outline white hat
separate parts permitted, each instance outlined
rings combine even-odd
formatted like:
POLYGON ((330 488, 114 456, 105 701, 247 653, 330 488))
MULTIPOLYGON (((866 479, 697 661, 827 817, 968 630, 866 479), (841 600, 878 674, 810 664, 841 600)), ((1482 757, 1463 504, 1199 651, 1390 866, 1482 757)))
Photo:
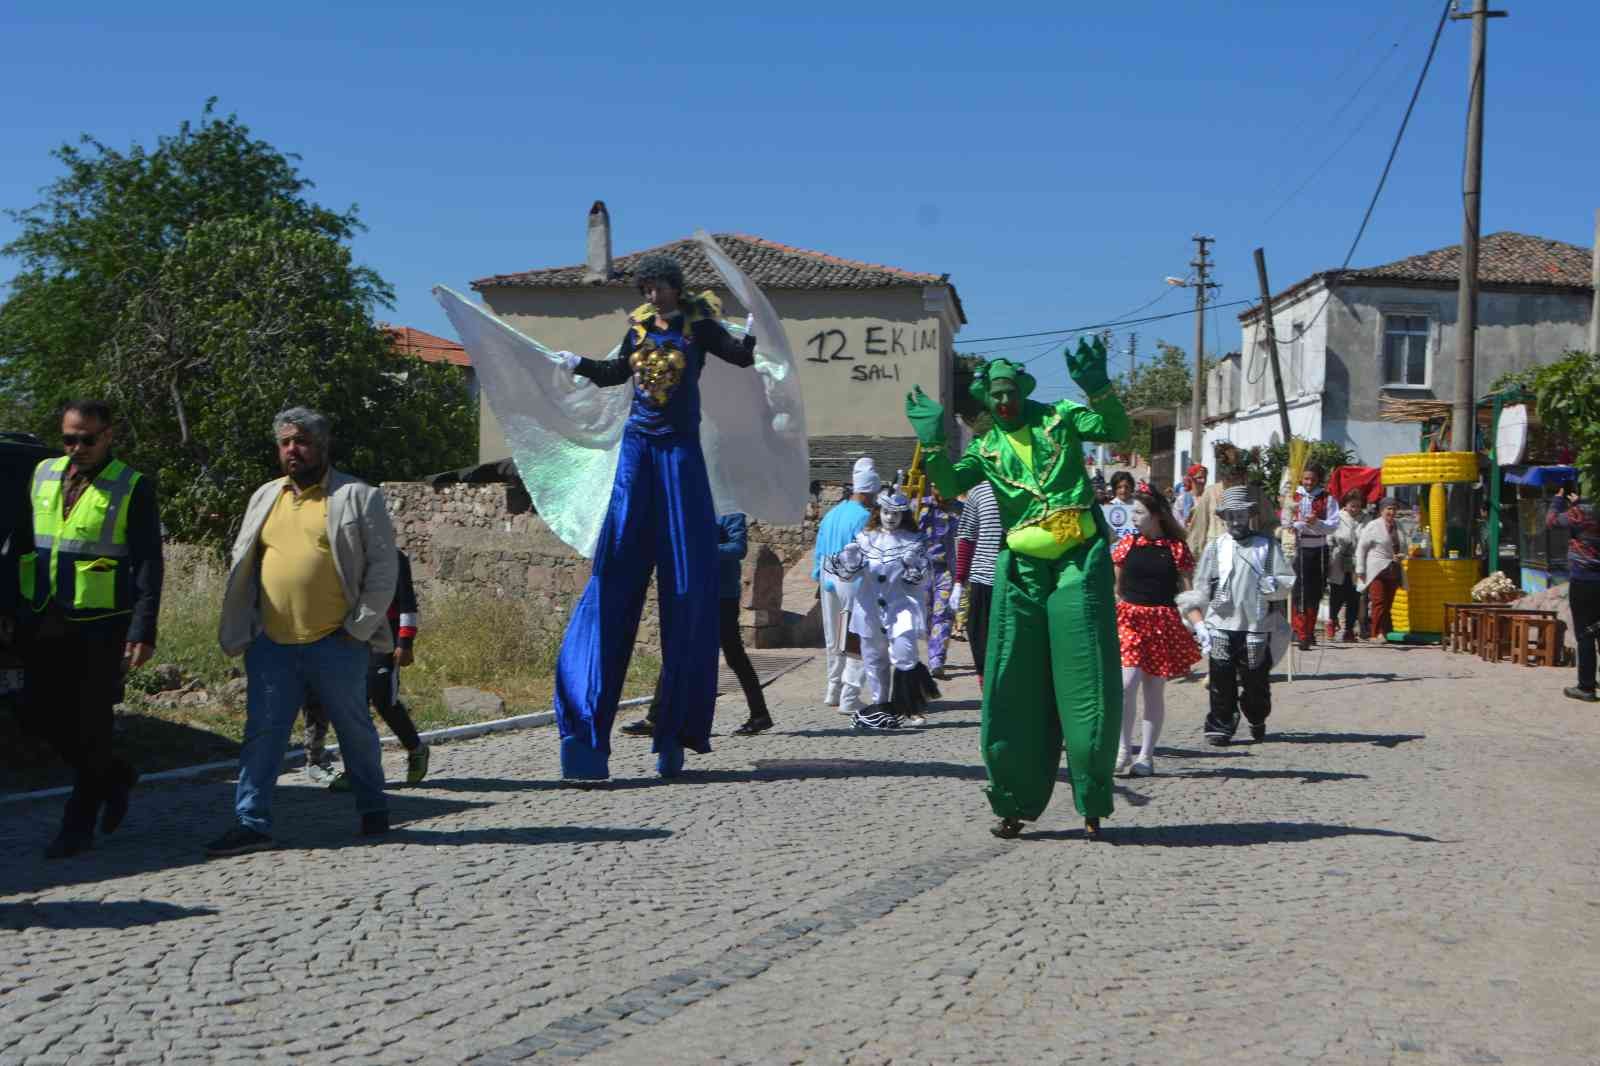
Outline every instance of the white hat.
POLYGON ((868 456, 863 456, 854 463, 852 482, 852 492, 857 493, 875 493, 881 488, 881 480, 876 470, 874 460, 868 456))

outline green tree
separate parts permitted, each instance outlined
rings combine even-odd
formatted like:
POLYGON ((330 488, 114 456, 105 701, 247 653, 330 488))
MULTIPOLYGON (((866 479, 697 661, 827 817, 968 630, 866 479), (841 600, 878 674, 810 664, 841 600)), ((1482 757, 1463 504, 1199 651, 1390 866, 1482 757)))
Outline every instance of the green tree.
MULTIPOLYGON (((1191 361, 1183 348, 1158 340, 1156 357, 1121 374, 1113 381, 1119 397, 1129 412, 1141 408, 1157 408, 1167 410, 1181 408, 1187 411, 1192 399, 1192 377, 1191 361)), ((1149 424, 1135 419, 1128 447, 1130 451, 1149 457, 1152 450, 1152 432, 1149 424)), ((1208 371, 1216 361, 1206 358, 1203 368, 1208 371)), ((1205 382, 1202 378, 1202 403, 1205 382)))
POLYGON ((355 207, 339 213, 311 202, 297 159, 258 139, 234 116, 218 117, 209 100, 198 123, 185 122, 151 149, 115 150, 88 136, 53 153, 66 172, 44 190, 40 204, 9 213, 21 231, 3 250, 22 263, 0 315, 0 409, 25 412, 29 427, 49 434, 58 404, 72 394, 102 392, 120 400, 128 423, 122 451, 133 463, 161 476, 164 520, 173 536, 221 540, 235 524, 251 485, 275 472, 268 425, 274 411, 293 402, 325 407, 336 420, 340 464, 371 480, 410 476, 471 461, 474 420, 456 371, 399 358, 371 316, 393 296, 379 274, 353 263, 345 243, 361 228, 355 207))
POLYGON ((1583 477, 1585 493, 1600 493, 1600 354, 1569 350, 1559 360, 1513 375, 1507 375, 1496 384, 1496 389, 1516 386, 1529 389, 1535 395, 1538 418, 1545 430, 1565 438, 1575 452, 1575 462, 1583 477))

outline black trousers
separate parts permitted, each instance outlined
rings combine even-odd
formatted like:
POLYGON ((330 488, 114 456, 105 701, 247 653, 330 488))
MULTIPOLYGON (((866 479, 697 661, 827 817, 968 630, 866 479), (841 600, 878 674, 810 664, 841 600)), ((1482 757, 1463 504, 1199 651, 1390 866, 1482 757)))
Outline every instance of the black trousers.
MULTIPOLYGON (((398 669, 393 652, 385 653, 371 652, 367 677, 368 699, 386 725, 408 751, 416 750, 422 742, 406 707, 398 698, 398 669)), ((305 696, 304 712, 308 730, 307 749, 312 761, 318 761, 328 728, 328 721, 313 693, 309 692, 305 696)))
MULTIPOLYGON (((758 675, 742 642, 739 623, 739 602, 737 598, 724 598, 719 601, 719 633, 722 656, 739 681, 752 718, 765 718, 770 716, 758 675)), ((659 676, 657 689, 646 717, 647 721, 654 723, 660 697, 659 676)))
POLYGON ((993 594, 993 586, 973 581, 967 587, 965 594, 967 601, 967 618, 966 631, 976 671, 981 679, 984 673, 988 639, 989 619, 993 594))
POLYGON ((1270 677, 1271 661, 1270 648, 1257 644, 1258 664, 1250 664, 1246 634, 1242 632, 1214 633, 1212 652, 1209 662, 1209 709, 1204 728, 1205 735, 1232 737, 1237 729, 1241 710, 1245 719, 1253 725, 1263 725, 1271 713, 1270 677), (1225 641, 1225 647, 1217 647, 1225 641))
POLYGON ((18 634, 25 673, 22 707, 24 727, 45 741, 74 772, 74 786, 66 807, 62 827, 76 832, 92 832, 100 806, 113 791, 132 782, 133 767, 113 754, 114 707, 123 696, 123 655, 127 630, 124 624, 89 623, 81 624, 48 618, 43 624, 18 634))
POLYGON ((1571 581, 1569 585, 1569 599, 1574 637, 1577 648, 1577 687, 1593 692, 1596 687, 1597 639, 1594 628, 1600 621, 1600 581, 1571 581))
POLYGON ((1291 593, 1291 604, 1295 609, 1307 612, 1311 615, 1313 624, 1325 590, 1326 582, 1326 546, 1297 548, 1294 564, 1296 583, 1291 593))
POLYGON ((1343 583, 1333 583, 1328 586, 1330 607, 1329 608, 1329 622, 1338 626, 1341 609, 1344 614, 1342 630, 1353 633, 1358 631, 1361 595, 1357 590, 1353 576, 1348 575, 1343 583))

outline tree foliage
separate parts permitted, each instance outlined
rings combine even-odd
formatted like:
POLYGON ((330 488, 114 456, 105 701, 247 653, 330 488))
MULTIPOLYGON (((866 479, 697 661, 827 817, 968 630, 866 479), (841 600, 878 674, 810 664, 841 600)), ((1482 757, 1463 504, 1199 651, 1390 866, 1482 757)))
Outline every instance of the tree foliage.
MULTIPOLYGON (((1192 399, 1192 362, 1183 348, 1158 340, 1155 358, 1118 375, 1113 384, 1126 409, 1132 411, 1142 408, 1174 409, 1181 408, 1187 411, 1192 399)), ((1150 425, 1136 419, 1127 449, 1149 457, 1152 450, 1152 434, 1150 425)), ((1204 365, 1207 372, 1215 361, 1207 358, 1204 365)), ((1202 404, 1204 400, 1205 381, 1202 377, 1202 404)))
POLYGON ((255 137, 235 116, 217 117, 212 100, 197 123, 185 122, 151 149, 115 150, 88 136, 53 153, 66 170, 31 208, 10 212, 21 232, 4 250, 22 262, 0 314, 1 406, 26 413, 30 428, 50 434, 58 404, 73 394, 101 393, 119 401, 126 421, 120 451, 134 465, 159 476, 167 530, 181 539, 222 539, 235 524, 252 487, 276 472, 270 437, 271 414, 295 403, 322 408, 335 419, 337 460, 369 481, 408 477, 470 462, 476 423, 457 370, 400 358, 372 314, 393 296, 379 274, 353 263, 346 242, 361 228, 355 207, 339 213, 311 202, 296 158, 255 137))
POLYGON ((1544 429, 1565 438, 1575 453, 1574 463, 1579 468, 1587 494, 1600 493, 1600 353, 1569 351, 1556 361, 1503 379, 1497 387, 1514 385, 1526 388, 1535 395, 1538 418, 1544 429))

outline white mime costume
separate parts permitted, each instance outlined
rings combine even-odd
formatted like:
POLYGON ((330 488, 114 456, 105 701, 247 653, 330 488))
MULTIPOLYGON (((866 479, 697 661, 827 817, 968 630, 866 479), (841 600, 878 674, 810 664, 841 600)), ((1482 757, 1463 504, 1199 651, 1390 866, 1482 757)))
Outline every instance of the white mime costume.
POLYGON ((859 638, 863 671, 862 690, 872 703, 855 715, 855 723, 861 728, 892 728, 920 722, 919 710, 939 691, 919 659, 919 641, 926 638, 925 585, 929 575, 929 563, 924 542, 913 526, 910 501, 898 491, 888 490, 878 496, 880 528, 863 530, 854 541, 824 563, 826 571, 837 578, 859 581, 850 614, 850 631, 859 638))

